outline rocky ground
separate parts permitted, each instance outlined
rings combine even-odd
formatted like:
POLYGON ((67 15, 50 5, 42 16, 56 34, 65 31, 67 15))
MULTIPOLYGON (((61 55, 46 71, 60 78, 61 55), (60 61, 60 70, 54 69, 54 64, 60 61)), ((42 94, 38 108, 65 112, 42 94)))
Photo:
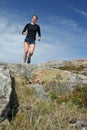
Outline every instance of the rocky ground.
POLYGON ((22 64, 12 64, 0 63, 0 130, 15 130, 13 129, 20 130, 73 130, 87 130, 87 60, 73 60, 71 61, 54 61, 36 65, 22 64))

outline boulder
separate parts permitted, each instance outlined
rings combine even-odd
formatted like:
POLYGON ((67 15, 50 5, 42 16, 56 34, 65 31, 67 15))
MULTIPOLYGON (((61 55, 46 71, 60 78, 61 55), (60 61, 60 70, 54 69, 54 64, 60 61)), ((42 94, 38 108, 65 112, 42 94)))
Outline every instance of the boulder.
POLYGON ((11 78, 9 72, 10 71, 3 66, 0 66, 0 120, 4 120, 2 119, 6 118, 8 111, 9 108, 7 107, 9 103, 10 99, 11 91, 12 91, 11 84, 11 78))

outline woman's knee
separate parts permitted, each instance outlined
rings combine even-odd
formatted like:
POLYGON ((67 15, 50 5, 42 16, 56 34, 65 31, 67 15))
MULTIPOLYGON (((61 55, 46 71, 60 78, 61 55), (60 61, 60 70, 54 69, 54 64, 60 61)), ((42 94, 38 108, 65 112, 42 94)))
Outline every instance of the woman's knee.
POLYGON ((34 52, 35 46, 34 44, 30 44, 30 47, 29 52, 30 56, 32 56, 34 52))
POLYGON ((28 50, 25 50, 24 53, 24 55, 27 55, 28 54, 28 50))
POLYGON ((31 57, 33 55, 33 51, 30 51, 29 54, 31 57))
POLYGON ((27 54, 28 52, 29 47, 28 43, 24 42, 24 53, 27 54))

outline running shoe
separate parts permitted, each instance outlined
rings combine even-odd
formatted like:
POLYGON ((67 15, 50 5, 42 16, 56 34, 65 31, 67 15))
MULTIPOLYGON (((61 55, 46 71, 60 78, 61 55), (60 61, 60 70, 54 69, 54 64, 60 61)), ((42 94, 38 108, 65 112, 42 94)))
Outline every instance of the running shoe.
POLYGON ((28 55, 27 63, 30 63, 31 61, 31 57, 29 56, 28 55))

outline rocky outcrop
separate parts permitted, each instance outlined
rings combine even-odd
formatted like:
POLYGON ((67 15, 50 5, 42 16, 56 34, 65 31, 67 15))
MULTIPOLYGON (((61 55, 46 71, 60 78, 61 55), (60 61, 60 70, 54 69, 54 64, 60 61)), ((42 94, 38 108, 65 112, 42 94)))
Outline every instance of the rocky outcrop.
POLYGON ((26 88, 30 89, 34 94, 36 97, 43 101, 50 102, 52 102, 52 98, 60 97, 62 95, 67 95, 73 92, 77 85, 78 86, 82 88, 85 86, 87 86, 87 60, 74 60, 70 61, 57 61, 49 62, 42 64, 35 65, 29 64, 10 64, 0 63, 0 119, 8 118, 10 121, 12 118, 12 116, 15 116, 19 109, 19 112, 22 106, 22 104, 19 103, 20 93, 21 91, 25 91, 26 88))

